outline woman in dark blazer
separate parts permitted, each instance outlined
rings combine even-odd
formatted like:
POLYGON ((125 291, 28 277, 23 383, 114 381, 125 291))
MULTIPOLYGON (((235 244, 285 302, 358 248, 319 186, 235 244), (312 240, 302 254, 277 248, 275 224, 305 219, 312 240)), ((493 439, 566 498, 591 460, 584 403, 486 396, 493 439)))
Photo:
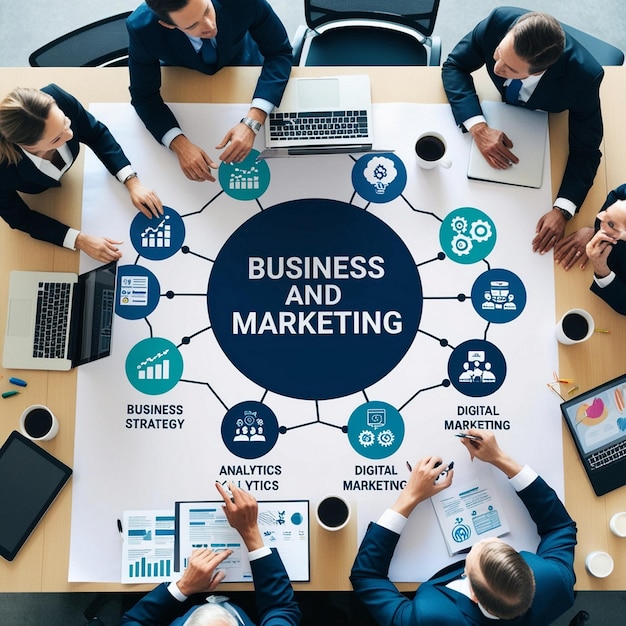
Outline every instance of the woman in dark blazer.
POLYGON ((60 179, 73 163, 78 155, 81 143, 88 145, 109 171, 128 189, 132 203, 149 218, 163 213, 162 203, 156 194, 142 185, 126 156, 105 125, 97 120, 71 95, 52 83, 40 90, 29 88, 16 88, 0 104, 0 216, 13 228, 29 233, 32 237, 72 249, 78 249, 101 262, 109 262, 122 256, 117 246, 120 242, 103 237, 92 236, 74 229, 51 217, 30 209, 18 192, 34 194, 60 185, 60 179))

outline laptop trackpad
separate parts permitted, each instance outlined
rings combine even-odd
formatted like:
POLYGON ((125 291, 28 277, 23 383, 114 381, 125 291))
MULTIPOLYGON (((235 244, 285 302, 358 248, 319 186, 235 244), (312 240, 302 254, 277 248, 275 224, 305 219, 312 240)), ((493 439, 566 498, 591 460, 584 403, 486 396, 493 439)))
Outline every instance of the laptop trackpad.
POLYGON ((298 109, 302 111, 330 109, 337 109, 340 105, 340 91, 338 78, 316 78, 314 79, 303 79, 297 81, 297 87, 298 109))
POLYGON ((9 308, 8 317, 7 335, 11 336, 26 337, 32 335, 32 324, 33 304, 32 300, 11 299, 9 308))

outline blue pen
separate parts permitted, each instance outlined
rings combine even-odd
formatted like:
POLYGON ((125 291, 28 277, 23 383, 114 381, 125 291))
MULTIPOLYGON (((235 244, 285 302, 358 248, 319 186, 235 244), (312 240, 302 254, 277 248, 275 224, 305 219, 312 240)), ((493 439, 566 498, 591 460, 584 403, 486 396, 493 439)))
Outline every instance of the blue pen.
POLYGON ((9 380, 10 383, 23 387, 27 387, 27 383, 25 380, 18 378, 14 377, 10 377, 9 380))

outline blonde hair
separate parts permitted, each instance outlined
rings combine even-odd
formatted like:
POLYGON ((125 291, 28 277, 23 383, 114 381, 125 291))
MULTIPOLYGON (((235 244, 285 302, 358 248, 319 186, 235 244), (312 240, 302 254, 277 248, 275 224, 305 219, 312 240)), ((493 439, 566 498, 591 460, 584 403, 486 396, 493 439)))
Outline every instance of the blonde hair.
POLYGON ((219 604, 213 603, 210 603, 198 606, 184 623, 183 626, 209 626, 212 624, 226 624, 229 626, 239 626, 233 615, 219 604))
POLYGON ((0 103, 0 163, 17 164, 23 156, 17 148, 17 144, 30 145, 37 143, 44 134, 46 121, 49 115, 51 108, 55 101, 50 95, 35 88, 24 88, 18 87, 8 94, 0 103))

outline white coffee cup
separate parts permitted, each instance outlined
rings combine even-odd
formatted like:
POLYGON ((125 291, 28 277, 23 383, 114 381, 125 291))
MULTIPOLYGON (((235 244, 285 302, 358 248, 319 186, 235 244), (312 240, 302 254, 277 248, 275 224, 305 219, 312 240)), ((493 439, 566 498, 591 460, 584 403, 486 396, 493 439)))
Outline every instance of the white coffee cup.
POLYGON ((446 142, 444 137, 436 132, 430 131, 424 133, 418 137, 415 146, 415 151, 418 164, 422 169, 432 169, 438 166, 448 169, 452 164, 451 160, 445 157, 446 151, 446 142))
POLYGON ((22 434, 33 441, 47 441, 53 439, 59 431, 59 423, 57 419, 50 409, 43 405, 33 405, 26 408, 21 415, 19 427, 22 434))
POLYGON ((594 331, 595 326, 592 316, 586 311, 582 309, 571 309, 563 315, 557 324, 555 333, 558 341, 563 344, 570 345, 583 342, 590 338, 594 331))
POLYGON ((351 515, 351 507, 349 502, 342 497, 333 495, 323 498, 318 504, 315 511, 317 521, 322 528, 329 531, 337 531, 343 529, 349 522, 351 515))
POLYGON ((626 535, 626 512, 617 512, 610 518, 609 523, 609 527, 611 531, 615 536, 624 538, 626 535))
POLYGON ((585 566, 589 574, 598 578, 604 578, 608 576, 613 572, 614 564, 612 557, 607 553, 603 551, 592 551, 587 556, 585 560, 585 566))

